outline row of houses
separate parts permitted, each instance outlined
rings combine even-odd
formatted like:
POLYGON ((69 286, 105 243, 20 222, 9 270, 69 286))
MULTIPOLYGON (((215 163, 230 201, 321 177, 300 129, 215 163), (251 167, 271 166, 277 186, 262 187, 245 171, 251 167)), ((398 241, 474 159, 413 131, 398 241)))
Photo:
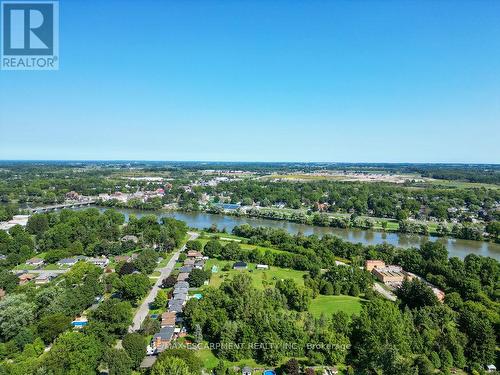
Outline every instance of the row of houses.
POLYGON ((153 336, 150 346, 148 346, 147 351, 149 355, 157 354, 165 350, 170 345, 172 341, 187 334, 185 327, 183 326, 182 311, 187 301, 191 298, 201 298, 201 295, 189 296, 189 283, 188 281, 189 275, 193 269, 203 269, 207 258, 203 257, 202 253, 195 251, 187 251, 187 258, 179 269, 177 280, 170 294, 170 298, 167 305, 167 311, 161 315, 160 331, 153 336))
MULTIPOLYGON (((76 257, 64 258, 57 261, 57 265, 65 267, 70 267, 74 266, 77 262, 81 261, 85 261, 92 264, 99 266, 103 268, 109 265, 110 260, 106 257, 94 257, 78 256, 74 256, 76 257)), ((34 267, 41 267, 45 264, 45 260, 41 258, 37 257, 32 258, 27 260, 24 264, 34 267)))
POLYGON ((32 273, 26 272, 22 272, 17 275, 19 279, 19 283, 20 285, 24 285, 31 281, 34 281, 35 285, 43 285, 48 283, 54 279, 58 276, 58 274, 54 272, 46 271, 48 272, 43 272, 38 274, 38 275, 32 273))

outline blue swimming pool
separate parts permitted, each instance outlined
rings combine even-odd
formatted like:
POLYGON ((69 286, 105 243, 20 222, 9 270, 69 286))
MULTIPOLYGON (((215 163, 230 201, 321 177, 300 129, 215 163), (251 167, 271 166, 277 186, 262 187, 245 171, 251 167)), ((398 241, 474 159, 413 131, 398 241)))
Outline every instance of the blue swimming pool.
POLYGON ((275 371, 271 370, 265 370, 263 374, 264 375, 276 375, 275 371))

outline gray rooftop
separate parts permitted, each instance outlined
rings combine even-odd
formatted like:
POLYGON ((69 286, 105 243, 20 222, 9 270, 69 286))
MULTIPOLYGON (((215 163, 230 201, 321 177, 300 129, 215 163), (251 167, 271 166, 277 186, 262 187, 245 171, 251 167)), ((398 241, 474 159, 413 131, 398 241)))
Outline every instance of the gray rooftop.
POLYGON ((187 294, 188 292, 188 288, 184 287, 175 287, 173 293, 174 295, 181 294, 187 294))
POLYGON ((183 302, 182 300, 174 299, 169 301, 168 308, 169 312, 181 312, 183 308, 183 302))
POLYGON ((175 289, 180 288, 189 288, 189 283, 186 281, 181 281, 177 282, 174 286, 175 289))
POLYGON ((157 338, 161 338, 162 342, 164 340, 170 340, 172 337, 174 333, 175 327, 168 326, 166 327, 161 328, 159 332, 153 336, 153 339, 156 340, 157 338))

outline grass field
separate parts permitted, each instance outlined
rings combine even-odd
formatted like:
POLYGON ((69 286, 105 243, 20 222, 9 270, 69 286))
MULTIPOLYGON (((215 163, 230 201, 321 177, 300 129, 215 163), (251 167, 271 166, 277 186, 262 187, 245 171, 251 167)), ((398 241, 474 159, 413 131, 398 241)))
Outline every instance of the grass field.
POLYGON ((303 277, 307 272, 270 266, 269 270, 255 270, 255 264, 248 264, 248 270, 239 271, 239 270, 222 271, 222 267, 229 264, 232 268, 234 261, 223 261, 212 259, 207 261, 205 269, 210 270, 214 264, 218 267, 219 271, 220 272, 212 274, 209 286, 218 287, 223 281, 231 278, 235 275, 243 273, 250 275, 254 286, 259 289, 263 289, 274 285, 277 280, 286 279, 292 279, 299 285, 304 285, 303 277))
POLYGON ((318 317, 323 313, 328 315, 339 311, 343 311, 349 315, 353 314, 357 315, 361 312, 361 307, 364 301, 362 298, 343 295, 335 296, 328 296, 320 295, 314 299, 311 303, 309 310, 313 316, 318 317))
POLYGON ((249 250, 254 250, 259 251, 263 253, 269 251, 275 253, 286 253, 286 251, 268 247, 248 244, 244 243, 248 239, 240 237, 234 235, 220 234, 216 235, 204 233, 204 237, 197 239, 202 242, 203 246, 211 239, 217 238, 223 245, 225 245, 231 242, 237 242, 242 249, 249 250))

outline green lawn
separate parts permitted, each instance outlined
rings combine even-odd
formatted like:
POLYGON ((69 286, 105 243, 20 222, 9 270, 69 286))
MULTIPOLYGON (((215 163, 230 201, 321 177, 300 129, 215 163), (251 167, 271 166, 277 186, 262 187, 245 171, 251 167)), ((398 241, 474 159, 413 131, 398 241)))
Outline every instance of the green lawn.
POLYGON ((314 299, 311 303, 309 310, 313 316, 318 317, 323 313, 328 315, 338 311, 343 311, 349 315, 356 314, 356 315, 360 313, 362 304, 364 300, 358 297, 347 296, 345 295, 340 295, 328 296, 320 295, 314 299))
POLYGON ((254 245, 249 244, 245 243, 248 239, 241 237, 236 236, 231 234, 220 233, 216 235, 209 233, 204 232, 205 237, 197 239, 202 242, 203 246, 211 239, 218 236, 218 240, 223 246, 231 242, 237 242, 242 249, 259 251, 263 253, 267 251, 270 251, 274 253, 286 253, 286 251, 264 246, 254 245))
POLYGON ((305 271, 300 271, 271 266, 269 270, 255 270, 255 264, 249 264, 248 270, 238 271, 239 270, 222 271, 223 267, 228 264, 232 267, 234 261, 222 261, 214 259, 209 259, 206 264, 205 269, 210 270, 214 264, 219 268, 219 272, 212 274, 209 286, 217 287, 225 280, 229 279, 237 274, 244 273, 250 275, 254 286, 259 289, 264 289, 264 287, 274 285, 277 280, 286 279, 293 279, 297 284, 302 285, 304 284, 303 277, 306 273, 305 271))
MULTIPOLYGON (((212 351, 206 347, 206 345, 202 345, 202 349, 196 351, 196 356, 202 361, 204 369, 210 370, 216 367, 219 361, 212 351)), ((254 359, 246 359, 236 362, 225 362, 231 367, 238 367, 242 368, 245 366, 249 366, 252 368, 269 368, 271 367, 261 364, 257 363, 254 359)), ((254 372, 253 375, 258 375, 262 374, 262 372, 254 372)), ((282 359, 282 363, 287 362, 288 358, 282 359)), ((206 344, 206 342, 202 343, 206 344)))
POLYGON ((49 264, 43 268, 45 269, 43 270, 61 270, 66 268, 61 266, 60 266, 56 264, 49 264))

